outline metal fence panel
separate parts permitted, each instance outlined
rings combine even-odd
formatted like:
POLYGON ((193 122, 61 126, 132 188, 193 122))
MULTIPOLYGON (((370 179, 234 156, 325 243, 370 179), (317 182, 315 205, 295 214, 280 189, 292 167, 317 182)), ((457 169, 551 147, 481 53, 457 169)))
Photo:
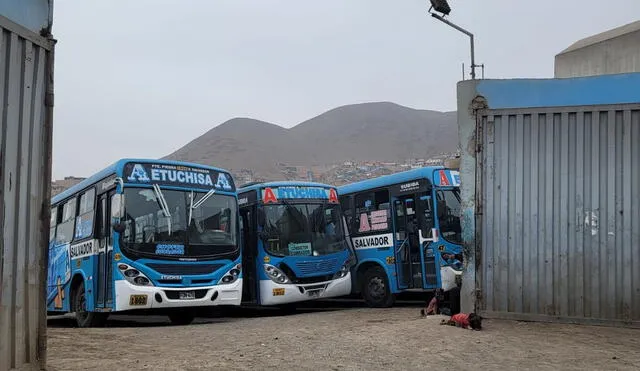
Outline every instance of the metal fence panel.
MULTIPOLYGON (((463 236, 468 264, 463 282, 463 310, 477 309, 489 317, 615 324, 640 327, 640 191, 640 104, 635 87, 640 74, 587 79, 469 82, 459 84, 459 120, 462 154, 463 236), (579 102, 580 93, 574 85, 604 87, 600 91, 604 104, 566 105, 579 102), (612 104, 608 89, 615 89, 622 104, 612 104), (573 93, 564 95, 558 89, 573 93)), ((590 103, 596 103, 600 98, 591 91, 585 94, 590 103)))
POLYGON ((51 133, 53 42, 1 16, 0 17, 0 233, 0 370, 15 368, 43 368, 46 354, 46 308, 44 298, 49 218, 49 211, 51 152, 51 133))
POLYGON ((483 174, 483 251, 482 292, 487 294, 480 307, 485 311, 544 315, 556 317, 584 317, 625 321, 640 320, 640 280, 633 280, 634 269, 640 266, 640 245, 637 240, 640 229, 640 220, 637 216, 640 192, 634 192, 640 172, 640 156, 633 153, 631 143, 640 143, 640 106, 634 107, 589 107, 541 112, 519 112, 495 111, 482 114, 484 167, 478 170, 483 174))

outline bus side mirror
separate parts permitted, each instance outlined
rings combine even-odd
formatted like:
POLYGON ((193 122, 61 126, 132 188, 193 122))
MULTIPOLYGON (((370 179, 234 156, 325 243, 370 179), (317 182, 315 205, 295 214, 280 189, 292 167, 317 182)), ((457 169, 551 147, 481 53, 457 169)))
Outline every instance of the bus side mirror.
POLYGON ((257 214, 257 220, 258 226, 263 227, 264 227, 265 223, 265 215, 263 210, 262 209, 258 209, 257 214))
POLYGON ((119 219, 124 217, 124 213, 125 209, 124 206, 125 198, 123 194, 115 194, 112 196, 111 205, 111 214, 113 218, 117 218, 119 219))

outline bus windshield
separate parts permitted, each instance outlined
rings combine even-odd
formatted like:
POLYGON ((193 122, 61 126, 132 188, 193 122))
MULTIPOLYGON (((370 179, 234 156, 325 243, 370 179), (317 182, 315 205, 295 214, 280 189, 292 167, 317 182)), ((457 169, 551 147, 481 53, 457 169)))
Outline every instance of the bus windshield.
POLYGON ((461 202, 459 189, 444 189, 436 191, 437 203, 437 209, 440 232, 444 239, 452 243, 458 244, 462 243, 461 226, 461 202))
POLYGON ((313 203, 264 205, 265 222, 261 236, 264 242, 266 251, 270 254, 277 256, 321 256, 343 251, 346 247, 341 221, 341 212, 338 204, 330 204, 326 203, 313 203))
POLYGON ((205 257, 233 252, 237 249, 236 238, 236 203, 234 197, 222 194, 187 191, 163 190, 157 187, 153 189, 143 188, 126 188, 124 192, 125 196, 125 215, 123 219, 125 229, 121 236, 121 243, 125 250, 144 255, 171 255, 175 257, 205 257))

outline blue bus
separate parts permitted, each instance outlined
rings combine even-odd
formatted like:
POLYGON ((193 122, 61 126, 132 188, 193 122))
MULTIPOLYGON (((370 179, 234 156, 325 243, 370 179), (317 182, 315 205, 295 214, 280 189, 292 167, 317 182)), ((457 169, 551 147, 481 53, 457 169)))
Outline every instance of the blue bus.
POLYGON ((241 251, 239 242, 240 230, 236 189, 230 174, 224 170, 188 163, 139 159, 121 159, 114 164, 56 196, 52 199, 47 287, 47 309, 50 314, 75 313, 78 327, 101 326, 109 313, 141 309, 160 310, 168 315, 173 324, 189 324, 195 316, 194 306, 240 305, 242 290, 241 251))
POLYGON ((459 172, 441 167, 425 167, 346 185, 338 188, 341 203, 349 233, 349 238, 356 253, 357 263, 354 269, 354 293, 360 293, 370 307, 389 307, 394 304, 395 294, 405 291, 434 291, 440 288, 449 296, 460 291, 462 268, 460 180, 459 172))
POLYGON ((336 188, 324 184, 303 182, 269 182, 247 184, 238 190, 238 196, 243 234, 243 303, 248 305, 277 306, 292 309, 294 303, 313 299, 343 296, 351 293, 350 269, 355 260, 345 240, 342 214, 338 200, 336 188))

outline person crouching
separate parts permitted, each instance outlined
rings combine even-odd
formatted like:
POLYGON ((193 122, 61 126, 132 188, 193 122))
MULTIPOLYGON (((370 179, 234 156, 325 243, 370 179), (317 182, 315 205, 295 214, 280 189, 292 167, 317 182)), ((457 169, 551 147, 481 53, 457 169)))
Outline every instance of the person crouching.
POLYGON ((421 309, 420 313, 424 317, 430 315, 436 315, 440 313, 439 308, 439 304, 443 302, 444 297, 442 289, 439 289, 435 291, 433 298, 429 302, 425 309, 421 309))

